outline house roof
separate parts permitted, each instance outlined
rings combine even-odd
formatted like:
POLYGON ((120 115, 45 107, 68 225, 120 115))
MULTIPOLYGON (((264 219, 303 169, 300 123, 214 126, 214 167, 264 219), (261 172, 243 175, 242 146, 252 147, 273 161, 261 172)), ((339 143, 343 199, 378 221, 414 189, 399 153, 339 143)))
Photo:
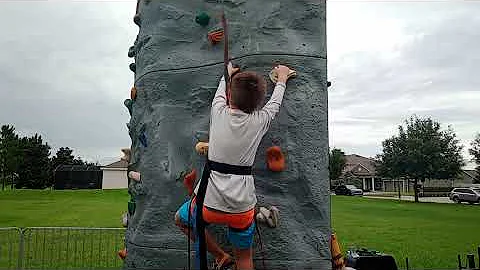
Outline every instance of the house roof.
POLYGON ((115 162, 102 167, 102 168, 113 169, 123 169, 128 167, 128 162, 127 162, 123 160, 120 160, 115 162))
POLYGON ((376 172, 375 166, 377 162, 373 159, 365 157, 356 154, 353 154, 349 155, 345 155, 346 163, 345 167, 343 171, 343 174, 350 173, 356 175, 369 176, 373 176, 377 173, 376 172))

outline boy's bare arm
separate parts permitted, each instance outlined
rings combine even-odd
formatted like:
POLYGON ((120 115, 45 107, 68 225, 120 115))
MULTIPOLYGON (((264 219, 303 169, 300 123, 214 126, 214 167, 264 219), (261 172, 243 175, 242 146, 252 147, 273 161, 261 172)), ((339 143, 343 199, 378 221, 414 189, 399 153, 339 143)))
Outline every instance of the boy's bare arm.
MULTIPOLYGON (((222 76, 221 81, 220 79, 219 85, 215 94, 214 98, 212 102, 212 107, 219 108, 225 106, 226 106, 226 99, 227 101, 226 92, 226 85, 224 76, 222 76)), ((231 62, 230 62, 228 66, 228 70, 229 76, 235 72, 239 70, 239 68, 235 67, 234 68, 231 62)))
POLYGON ((286 83, 288 79, 288 75, 291 70, 285 66, 282 65, 275 67, 276 73, 277 71, 278 77, 277 82, 270 99, 262 109, 261 113, 267 125, 274 119, 276 115, 279 111, 281 104, 283 100, 284 92, 286 88, 286 83))

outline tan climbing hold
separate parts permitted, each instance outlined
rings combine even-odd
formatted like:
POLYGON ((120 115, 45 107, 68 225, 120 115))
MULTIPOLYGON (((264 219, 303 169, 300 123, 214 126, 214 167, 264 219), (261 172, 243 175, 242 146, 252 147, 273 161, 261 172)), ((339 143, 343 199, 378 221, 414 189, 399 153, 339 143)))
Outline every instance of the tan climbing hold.
POLYGON ((124 155, 121 159, 122 160, 127 162, 128 163, 130 162, 131 152, 130 148, 125 148, 120 150, 122 151, 124 155))
POLYGON ((125 212, 122 216, 122 225, 123 227, 127 227, 128 225, 128 214, 125 212))
POLYGON ((132 87, 131 89, 131 93, 130 93, 132 101, 133 100, 137 99, 136 98, 136 95, 137 91, 136 87, 132 87))
POLYGON ((271 207, 267 209, 266 207, 260 207, 256 217, 257 222, 266 224, 269 228, 274 228, 278 227, 279 223, 279 209, 274 206, 269 206, 271 207))
MULTIPOLYGON (((271 70, 269 74, 270 80, 274 83, 276 83, 278 79, 278 75, 276 71, 276 69, 272 69, 274 70, 271 70)), ((288 73, 288 78, 294 77, 298 75, 297 74, 295 70, 291 70, 289 74, 288 73)))
POLYGON ((206 155, 208 154, 208 150, 209 144, 206 142, 198 142, 195 147, 196 152, 201 155, 206 155))
POLYGON ((128 177, 138 182, 139 181, 141 180, 141 174, 138 172, 134 171, 130 171, 128 174, 128 177))

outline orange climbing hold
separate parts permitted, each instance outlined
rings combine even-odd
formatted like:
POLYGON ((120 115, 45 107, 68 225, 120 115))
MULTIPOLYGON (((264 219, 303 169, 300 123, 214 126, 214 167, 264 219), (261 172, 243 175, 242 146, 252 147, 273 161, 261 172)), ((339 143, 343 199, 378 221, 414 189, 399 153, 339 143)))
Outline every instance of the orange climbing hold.
POLYGON ((131 96, 131 99, 134 100, 136 99, 136 95, 137 91, 135 87, 132 87, 131 90, 131 94, 130 92, 131 96))
POLYGON ((191 172, 184 177, 184 181, 183 182, 185 187, 187 188, 189 196, 190 195, 192 195, 194 188, 195 181, 197 177, 195 168, 191 172))
POLYGON ((331 258, 332 256, 333 268, 335 270, 343 270, 345 266, 344 260, 341 251, 339 243, 338 243, 336 235, 333 233, 331 236, 330 242, 331 258))
POLYGON ((125 247, 124 249, 123 249, 118 252, 118 256, 123 260, 125 260, 125 259, 127 255, 127 251, 125 247))
POLYGON ((271 171, 278 172, 284 171, 286 166, 285 162, 285 158, 279 146, 273 146, 269 148, 268 148, 266 152, 267 163, 268 167, 271 171))
POLYGON ((217 30, 213 30, 208 33, 208 40, 213 44, 219 43, 224 37, 224 30, 222 29, 215 29, 217 30))

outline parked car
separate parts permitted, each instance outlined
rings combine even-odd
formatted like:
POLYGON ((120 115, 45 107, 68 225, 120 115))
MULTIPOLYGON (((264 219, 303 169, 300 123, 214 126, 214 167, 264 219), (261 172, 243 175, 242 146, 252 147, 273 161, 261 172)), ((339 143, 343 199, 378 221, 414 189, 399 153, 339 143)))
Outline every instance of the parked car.
POLYGON ((452 201, 457 202, 455 203, 467 202, 471 204, 476 203, 480 203, 480 188, 476 188, 472 187, 473 188, 455 188, 450 192, 449 197, 452 201))
POLYGON ((346 195, 351 196, 358 195, 362 196, 363 195, 363 191, 353 185, 340 185, 335 188, 335 194, 338 195, 346 195))

